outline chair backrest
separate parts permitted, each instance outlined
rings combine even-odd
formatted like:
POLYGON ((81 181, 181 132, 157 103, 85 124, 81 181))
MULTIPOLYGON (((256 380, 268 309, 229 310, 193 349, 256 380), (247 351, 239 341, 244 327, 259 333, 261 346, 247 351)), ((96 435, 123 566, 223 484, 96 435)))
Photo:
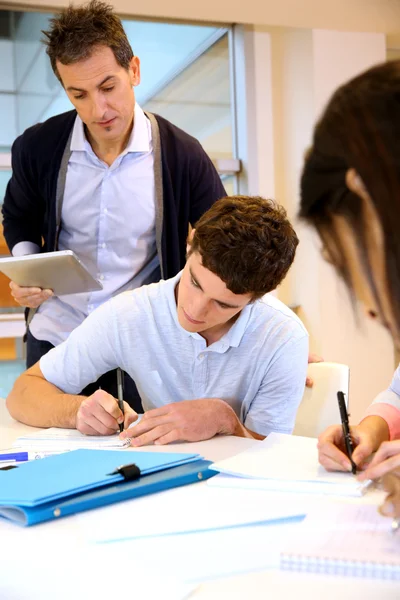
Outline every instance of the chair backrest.
POLYGON ((295 425, 293 434, 308 437, 317 437, 321 433, 329 426, 340 422, 340 416, 337 398, 337 392, 342 391, 345 395, 346 407, 348 407, 349 377, 349 367, 343 364, 329 362, 311 363, 308 368, 308 375, 313 379, 314 383, 313 388, 305 388, 305 392, 297 413, 295 425))

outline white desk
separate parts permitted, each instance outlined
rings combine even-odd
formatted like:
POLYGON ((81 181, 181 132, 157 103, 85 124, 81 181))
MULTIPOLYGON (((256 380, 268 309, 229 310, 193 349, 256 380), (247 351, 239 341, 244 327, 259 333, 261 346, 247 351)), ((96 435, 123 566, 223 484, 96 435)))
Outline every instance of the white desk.
MULTIPOLYGON (((351 600, 360 598, 364 600, 398 600, 400 596, 400 583, 291 573, 281 573, 276 569, 279 545, 295 525, 255 526, 209 532, 135 540, 97 546, 90 545, 83 539, 77 518, 74 516, 25 529, 0 520, 0 600, 27 600, 73 599, 87 598, 87 586, 90 586, 90 596, 99 600, 110 600, 110 585, 115 586, 115 593, 126 598, 173 600, 173 596, 168 595, 169 585, 165 583, 163 595, 152 591, 152 582, 158 582, 160 570, 167 568, 170 575, 183 581, 200 584, 190 597, 196 600, 266 598, 292 599, 297 597, 309 600, 351 600), (151 573, 146 575, 149 588, 148 594, 138 593, 138 584, 146 568, 151 573), (209 581, 204 582, 204 573, 209 575, 209 581), (1 588, 7 584, 6 593, 1 588), (56 586, 59 593, 53 593, 56 586), (248 572, 240 574, 241 569, 248 572)), ((197 451, 207 459, 218 460, 244 450, 257 441, 231 437, 222 437, 200 443, 173 445, 173 451, 197 451)), ((11 420, 0 398, 0 447, 10 446, 17 437, 33 429, 11 420)), ((170 447, 147 447, 143 450, 172 451, 170 447)), ((135 518, 151 518, 151 515, 134 515, 135 518)), ((176 493, 179 502, 179 488, 176 493)))

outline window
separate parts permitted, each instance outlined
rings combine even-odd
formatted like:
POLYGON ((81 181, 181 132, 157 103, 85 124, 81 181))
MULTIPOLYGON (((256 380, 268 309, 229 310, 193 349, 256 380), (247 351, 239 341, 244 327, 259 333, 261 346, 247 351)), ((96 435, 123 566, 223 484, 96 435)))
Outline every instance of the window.
MULTIPOLYGON (((221 174, 231 173, 234 178, 239 168, 239 162, 226 162, 235 159, 235 138, 230 75, 230 53, 229 30, 225 28, 195 25, 124 20, 123 24, 134 52, 141 60, 142 82, 135 90, 137 100, 144 109, 160 114, 198 139, 213 160, 221 174), (223 167, 219 167, 221 159, 225 161, 223 167)), ((9 153, 13 140, 29 126, 71 109, 72 106, 54 74, 42 43, 42 31, 49 27, 50 13, 9 11, 0 9, 0 54, 3 59, 0 65, 0 109, 2 115, 6 115, 0 133, 0 168, 10 165, 1 153, 9 153)), ((0 203, 3 197, 4 174, 0 182, 0 203)))

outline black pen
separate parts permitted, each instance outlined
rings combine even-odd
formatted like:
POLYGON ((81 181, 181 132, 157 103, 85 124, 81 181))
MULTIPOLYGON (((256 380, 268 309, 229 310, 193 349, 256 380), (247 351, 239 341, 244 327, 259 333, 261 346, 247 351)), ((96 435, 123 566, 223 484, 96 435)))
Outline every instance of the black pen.
POLYGON ((345 402, 344 393, 338 390, 337 395, 341 420, 342 423, 343 435, 346 448, 347 454, 350 460, 353 474, 356 474, 357 470, 357 466, 352 459, 352 455, 354 448, 352 439, 350 433, 348 415, 345 402))
MULTIPOLYGON (((120 368, 117 368, 117 385, 118 401, 118 405, 124 416, 123 388, 123 381, 122 372, 120 368)), ((124 424, 120 422, 119 427, 121 433, 124 429, 124 424)))

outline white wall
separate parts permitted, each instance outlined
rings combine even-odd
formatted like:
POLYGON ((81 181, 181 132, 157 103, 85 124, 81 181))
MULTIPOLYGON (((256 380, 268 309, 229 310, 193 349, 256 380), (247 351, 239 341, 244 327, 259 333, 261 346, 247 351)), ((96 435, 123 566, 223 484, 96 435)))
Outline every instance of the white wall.
MULTIPOLYGON (((271 32, 272 43, 275 168, 276 197, 284 203, 293 218, 297 214, 299 198, 299 183, 304 151, 310 143, 313 125, 333 91, 342 83, 373 64, 384 61, 386 57, 385 39, 381 34, 353 33, 317 30, 276 30, 271 32)), ((394 369, 394 358, 392 344, 388 334, 375 323, 367 320, 361 313, 360 322, 356 323, 347 293, 331 268, 320 258, 318 241, 312 231, 298 223, 296 227, 301 241, 294 266, 286 282, 279 290, 279 297, 288 304, 301 306, 301 315, 310 332, 311 349, 320 354, 327 360, 348 363, 351 370, 350 405, 353 421, 357 421, 376 394, 387 386, 394 369)))
MULTIPOLYGON (((200 21, 231 23, 239 23, 295 27, 323 28, 360 31, 400 32, 400 2, 396 0, 250 0, 239 0, 203 0, 199 2, 189 2, 185 0, 150 0, 140 3, 129 0, 113 0, 112 4, 119 13, 125 16, 139 16, 200 21)), ((24 0, 23 6, 41 6, 48 10, 49 0, 24 0)), ((51 7, 64 7, 69 4, 69 0, 52 0, 51 7)), ((20 0, 7 0, 7 6, 21 5, 20 0)), ((76 4, 83 3, 77 0, 76 4)))

